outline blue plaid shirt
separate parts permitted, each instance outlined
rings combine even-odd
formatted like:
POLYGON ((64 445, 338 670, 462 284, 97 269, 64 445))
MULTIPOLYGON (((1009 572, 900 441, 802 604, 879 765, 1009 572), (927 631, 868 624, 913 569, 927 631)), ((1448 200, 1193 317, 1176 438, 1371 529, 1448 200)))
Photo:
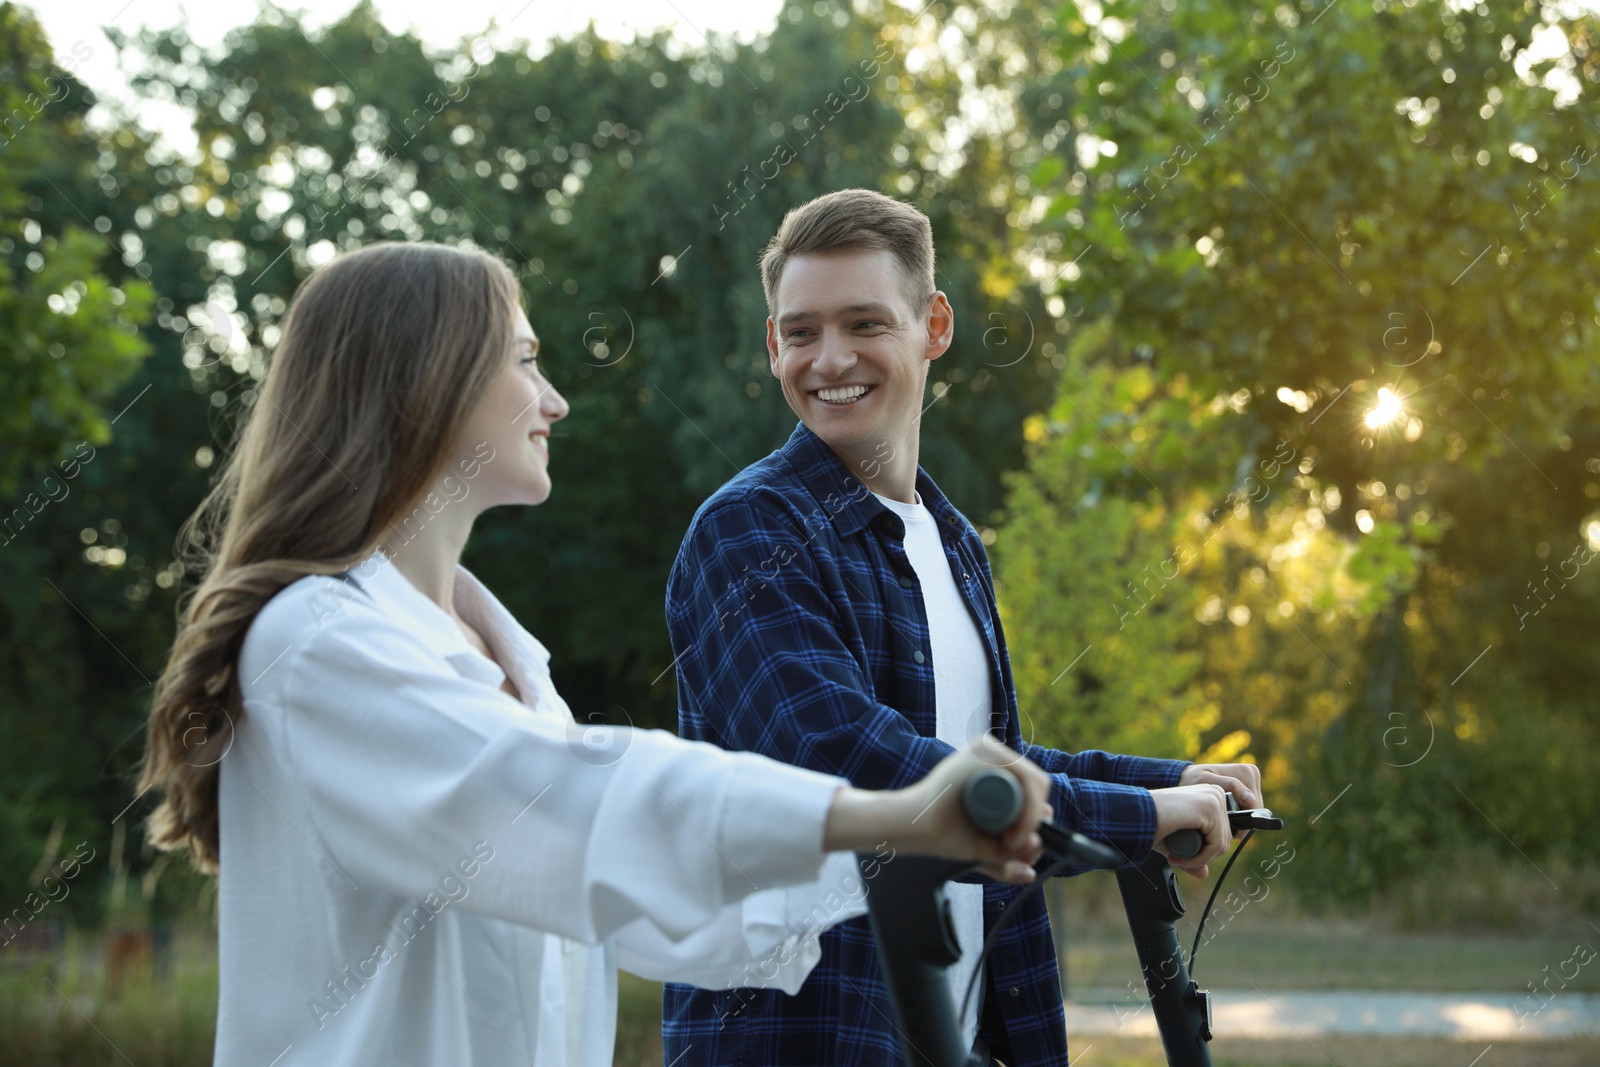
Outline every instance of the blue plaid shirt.
MULTIPOLYGON (((861 788, 898 789, 919 780, 953 749, 935 738, 935 679, 926 609, 903 545, 904 526, 811 430, 800 423, 784 447, 740 472, 699 508, 670 573, 666 609, 678 679, 681 735, 844 777, 861 788)), ((822 956, 797 996, 760 988, 711 991, 668 983, 662 1000, 665 1061, 675 1067, 810 1065, 900 1067, 904 1062, 866 917, 839 923, 819 936, 822 956)), ((1156 810, 1147 789, 1175 785, 1186 763, 1085 751, 1073 755, 1033 745, 1020 735, 1016 696, 986 553, 976 532, 919 467, 915 487, 939 525, 947 560, 989 652, 993 734, 1054 775, 1051 799, 1057 820, 1138 860, 1151 848, 1156 810)), ((987 961, 987 992, 1016 1064, 1068 1067, 1067 1042, 1055 952, 1044 900, 1035 893, 1007 928, 987 961)), ((1022 890, 984 879, 984 926, 989 930, 1022 890)), ((978 1035, 992 1048, 999 1036, 984 1029, 978 1035)))

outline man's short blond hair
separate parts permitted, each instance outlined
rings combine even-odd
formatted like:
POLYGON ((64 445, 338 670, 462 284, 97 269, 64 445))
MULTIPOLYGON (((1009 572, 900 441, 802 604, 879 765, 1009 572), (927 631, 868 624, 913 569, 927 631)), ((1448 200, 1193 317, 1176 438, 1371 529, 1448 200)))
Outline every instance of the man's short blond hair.
POLYGON ((853 188, 828 193, 790 210, 762 254, 760 265, 769 315, 777 315, 776 295, 783 268, 792 256, 846 249, 887 250, 893 254, 901 269, 903 288, 914 316, 925 312, 936 289, 934 269, 935 255, 930 220, 914 206, 865 188, 853 188))

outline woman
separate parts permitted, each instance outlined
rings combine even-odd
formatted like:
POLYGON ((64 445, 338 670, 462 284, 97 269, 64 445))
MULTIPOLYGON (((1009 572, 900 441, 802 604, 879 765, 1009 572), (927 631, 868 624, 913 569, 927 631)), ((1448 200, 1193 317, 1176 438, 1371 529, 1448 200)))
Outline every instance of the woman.
POLYGON ((489 254, 431 244, 379 244, 341 257, 306 280, 284 320, 279 345, 231 458, 179 541, 209 549, 169 661, 156 687, 141 785, 165 794, 149 825, 153 843, 183 849, 219 876, 218 1067, 383 1064, 610 1064, 615 1035, 616 968, 708 985, 798 987, 817 956, 795 933, 794 916, 815 914, 823 882, 850 872, 851 851, 917 851, 982 862, 993 876, 1028 882, 1040 844, 1029 828, 1047 814, 1044 774, 998 745, 952 756, 922 783, 894 793, 857 792, 838 779, 650 731, 580 731, 549 679, 546 651, 458 561, 476 515, 497 504, 539 505, 551 493, 549 431, 568 406, 538 368, 538 346, 510 270, 489 254), (982 765, 1007 762, 1025 783, 1028 810, 1002 842, 986 839, 966 825, 952 787, 982 765))

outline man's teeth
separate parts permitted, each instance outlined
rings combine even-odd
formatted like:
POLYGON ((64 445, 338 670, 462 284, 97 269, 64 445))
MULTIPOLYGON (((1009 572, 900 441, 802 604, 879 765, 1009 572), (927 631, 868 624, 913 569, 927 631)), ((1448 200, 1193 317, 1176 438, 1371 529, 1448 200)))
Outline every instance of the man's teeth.
POLYGON ((854 401, 865 395, 869 388, 864 385, 853 385, 849 386, 817 390, 817 396, 824 401, 838 403, 854 401))

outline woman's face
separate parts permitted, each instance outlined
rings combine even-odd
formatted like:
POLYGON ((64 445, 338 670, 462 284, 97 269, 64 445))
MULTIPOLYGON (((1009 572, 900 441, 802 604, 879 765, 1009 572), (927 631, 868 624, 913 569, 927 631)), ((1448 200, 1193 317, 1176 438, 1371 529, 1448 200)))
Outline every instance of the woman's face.
POLYGON ((467 481, 473 494, 482 493, 482 508, 500 504, 541 504, 551 493, 549 438, 551 425, 568 414, 568 404, 541 372, 538 359, 540 343, 525 314, 519 307, 512 349, 506 354, 503 368, 468 423, 461 441, 456 474, 467 481))

